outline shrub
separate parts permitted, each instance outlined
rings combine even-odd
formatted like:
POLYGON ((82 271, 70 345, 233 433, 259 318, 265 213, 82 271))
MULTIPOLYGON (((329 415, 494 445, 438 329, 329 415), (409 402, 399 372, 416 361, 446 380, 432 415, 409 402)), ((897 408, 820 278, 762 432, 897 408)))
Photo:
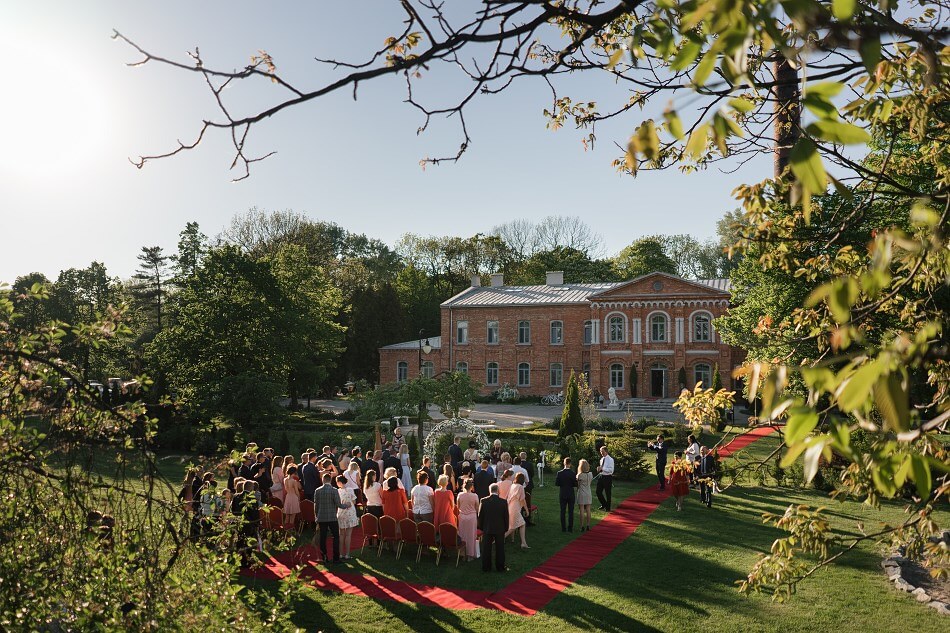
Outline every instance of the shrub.
POLYGON ((584 425, 586 430, 616 431, 621 429, 623 423, 604 416, 590 421, 584 425))
POLYGON ((625 423, 619 435, 608 438, 608 447, 615 463, 615 476, 621 479, 630 480, 638 480, 650 472, 650 466, 644 460, 643 440, 637 434, 632 425, 625 423))
POLYGON ((282 431, 278 442, 278 446, 277 450, 279 454, 285 456, 290 454, 290 442, 288 434, 286 430, 282 431))
POLYGON ((584 422, 580 408, 577 380, 572 370, 566 391, 564 407, 560 422, 558 437, 562 439, 568 436, 579 434, 584 432, 584 422))

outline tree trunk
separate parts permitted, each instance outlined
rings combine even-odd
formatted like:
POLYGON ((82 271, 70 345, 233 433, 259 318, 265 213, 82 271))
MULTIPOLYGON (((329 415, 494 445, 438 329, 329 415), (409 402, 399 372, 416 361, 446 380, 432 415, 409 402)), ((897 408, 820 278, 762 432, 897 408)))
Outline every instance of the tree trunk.
POLYGON ((774 175, 776 179, 781 177, 789 165, 791 151, 800 136, 799 128, 801 112, 799 79, 798 72, 780 52, 779 57, 774 63, 774 73, 776 82, 775 93, 775 116, 774 129, 775 141, 774 164, 774 175))

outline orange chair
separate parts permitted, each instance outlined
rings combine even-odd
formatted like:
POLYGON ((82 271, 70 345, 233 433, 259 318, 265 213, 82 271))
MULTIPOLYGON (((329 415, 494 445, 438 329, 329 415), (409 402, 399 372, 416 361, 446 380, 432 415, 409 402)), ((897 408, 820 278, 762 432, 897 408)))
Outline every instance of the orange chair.
POLYGON ((399 540, 397 533, 397 524, 395 518, 386 515, 379 519, 379 545, 377 555, 379 556, 385 543, 390 542, 396 544, 399 540))
POLYGON ((412 519, 404 518, 398 522, 399 528, 400 538, 397 549, 396 558, 398 560, 406 543, 413 544, 417 544, 417 529, 416 524, 412 519))
POLYGON ((315 509, 314 504, 311 500, 305 499, 300 501, 300 508, 301 510, 296 519, 297 531, 301 533, 306 525, 316 525, 315 509))
POLYGON ((267 513, 262 513, 262 526, 265 529, 276 530, 280 530, 284 529, 283 520, 283 516, 281 508, 272 507, 267 513))
POLYGON ((416 527, 418 535, 419 545, 416 558, 417 563, 421 560, 421 555, 424 549, 434 548, 438 548, 436 536, 436 529, 433 523, 429 522, 419 522, 416 527))
POLYGON ((529 516, 534 523, 540 523, 540 508, 536 505, 531 505, 529 511, 529 516))
POLYGON ((366 544, 374 539, 379 539, 379 521, 376 516, 366 513, 368 514, 363 514, 360 520, 362 533, 363 533, 363 541, 361 549, 361 555, 365 548, 366 544))
POLYGON ((444 523, 439 526, 439 533, 440 541, 439 550, 437 554, 436 563, 438 566, 442 553, 446 550, 454 549, 457 553, 456 568, 459 562, 461 551, 465 544, 459 544, 458 537, 458 528, 454 525, 450 523, 444 523))
POLYGON ((271 496, 265 504, 273 507, 282 508, 283 504, 282 500, 276 497, 271 496))

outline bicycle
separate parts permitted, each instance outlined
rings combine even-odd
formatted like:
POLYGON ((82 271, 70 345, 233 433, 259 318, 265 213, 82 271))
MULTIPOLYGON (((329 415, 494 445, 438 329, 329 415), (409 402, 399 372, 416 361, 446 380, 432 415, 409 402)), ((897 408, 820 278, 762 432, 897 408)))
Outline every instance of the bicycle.
POLYGON ((556 394, 550 394, 541 398, 541 405, 563 405, 563 391, 556 394))

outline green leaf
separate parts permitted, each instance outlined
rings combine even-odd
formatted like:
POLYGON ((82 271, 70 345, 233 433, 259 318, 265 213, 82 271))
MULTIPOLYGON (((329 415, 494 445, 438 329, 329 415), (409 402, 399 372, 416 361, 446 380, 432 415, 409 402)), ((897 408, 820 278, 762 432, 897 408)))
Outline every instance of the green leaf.
POLYGON ((808 110, 821 119, 835 119, 838 115, 838 111, 835 105, 830 102, 827 98, 819 95, 806 95, 803 99, 803 103, 808 110))
POLYGON ((694 71, 693 80, 694 85, 701 87, 705 84, 716 65, 718 56, 718 52, 711 49, 705 53, 705 54, 700 62, 694 71))
POLYGON ((858 297, 858 289, 857 282, 848 276, 832 283, 830 292, 827 297, 827 302, 832 315, 837 323, 842 324, 849 322, 851 318, 851 309, 858 297))
POLYGON ((822 439, 813 443, 805 450, 804 461, 804 475, 806 483, 810 483, 817 473, 820 459, 824 446, 824 437, 822 439))
POLYGON ((793 464, 804 451, 808 448, 808 444, 802 442, 794 444, 789 444, 787 452, 783 456, 779 465, 783 468, 787 468, 793 464))
POLYGON ((823 193, 827 186, 827 175, 814 142, 807 138, 801 138, 793 148, 790 157, 792 171, 801 184, 812 193, 823 193))
POLYGON ((913 476, 919 495, 923 498, 927 498, 932 488, 932 480, 930 466, 927 460, 924 456, 917 454, 911 455, 913 476))
POLYGON ((610 57, 607 65, 608 69, 611 69, 617 65, 622 59, 625 52, 624 49, 620 48, 613 52, 610 57))
POLYGON ((701 42, 687 41, 681 48, 673 60, 670 67, 675 71, 680 71, 686 68, 693 63, 700 53, 702 46, 701 42))
POLYGON ((807 126, 806 131, 813 136, 828 141, 839 144, 864 144, 870 141, 870 135, 863 129, 855 125, 835 120, 826 119, 817 121, 807 126))
POLYGON ((843 21, 850 20, 854 13, 857 4, 856 0, 832 0, 832 12, 837 19, 843 21))
POLYGON ((927 228, 928 227, 934 227, 939 223, 940 217, 938 213, 919 200, 912 207, 910 215, 911 222, 916 226, 927 228))
POLYGON ((753 102, 745 98, 737 97, 729 100, 729 105, 735 110, 743 113, 747 113, 753 110, 755 106, 753 102))
POLYGON ((874 401, 885 422, 885 429, 897 432, 903 432, 909 430, 909 401, 907 392, 904 390, 900 376, 896 372, 892 372, 879 378, 874 389, 874 401))
POLYGON ((836 96, 843 90, 844 86, 841 82, 822 82, 811 84, 807 84, 804 91, 805 96, 822 96, 827 98, 831 98, 836 96))
POLYGON ((631 141, 637 151, 643 154, 645 158, 653 160, 659 156, 659 139, 656 130, 655 124, 652 119, 648 119, 641 124, 637 129, 631 141))
POLYGON ((684 137, 684 132, 681 120, 675 110, 667 110, 663 115, 667 123, 668 128, 671 134, 678 140, 682 140, 684 137))
POLYGON ((873 361, 862 366, 844 383, 840 392, 837 397, 837 404, 841 410, 849 413, 859 409, 871 399, 872 388, 882 372, 881 362, 873 361))
POLYGON ((876 36, 869 36, 861 39, 859 47, 859 50, 862 61, 869 74, 874 74, 877 66, 881 59, 882 55, 880 38, 876 36))
POLYGON ((788 445, 792 445, 798 443, 810 434, 818 424, 819 418, 818 414, 812 408, 801 406, 791 408, 785 430, 785 440, 788 445))
POLYGON ((687 143, 685 151, 693 160, 699 161, 705 153, 708 142, 709 123, 703 123, 695 128, 691 134, 687 143))
POLYGON ((905 481, 906 481, 912 470, 912 460, 910 455, 905 454, 900 467, 897 470, 894 475, 894 482, 897 487, 902 487, 905 481))

